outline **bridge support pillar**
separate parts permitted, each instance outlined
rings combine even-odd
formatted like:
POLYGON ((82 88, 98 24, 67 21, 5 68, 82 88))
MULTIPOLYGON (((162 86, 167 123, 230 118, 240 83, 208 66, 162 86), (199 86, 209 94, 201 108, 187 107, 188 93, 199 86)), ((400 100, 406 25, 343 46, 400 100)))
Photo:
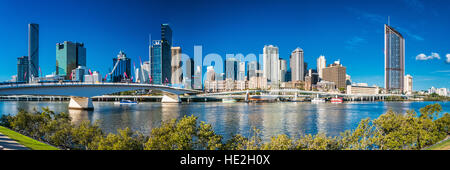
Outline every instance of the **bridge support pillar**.
POLYGON ((179 95, 174 94, 170 94, 166 93, 166 95, 165 93, 161 101, 163 103, 181 103, 181 99, 180 99, 179 95))
POLYGON ((69 109, 89 110, 93 110, 94 109, 92 101, 92 99, 87 97, 77 97, 71 96, 70 99, 69 105, 69 109))

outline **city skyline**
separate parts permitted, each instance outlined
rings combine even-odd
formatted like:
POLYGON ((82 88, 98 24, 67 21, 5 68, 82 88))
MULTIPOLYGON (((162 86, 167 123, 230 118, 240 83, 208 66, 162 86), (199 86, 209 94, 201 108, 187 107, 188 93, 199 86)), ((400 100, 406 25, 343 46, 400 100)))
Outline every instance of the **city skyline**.
MULTIPOLYGON (((130 21, 122 21, 140 33, 131 33, 122 27, 103 32, 99 30, 110 24, 125 24, 117 21, 123 16, 90 27, 86 24, 96 20, 85 20, 78 18, 68 18, 68 30, 64 31, 56 25, 61 22, 45 13, 43 17, 33 16, 17 16, 2 33, 1 37, 8 37, 4 33, 8 32, 11 37, 1 41, 6 57, 1 69, 0 80, 9 80, 12 75, 10 70, 17 70, 16 66, 17 58, 27 55, 26 38, 26 23, 39 23, 39 56, 40 66, 44 75, 54 73, 55 57, 54 44, 62 41, 83 42, 87 49, 87 67, 97 69, 103 74, 107 73, 110 66, 110 61, 120 50, 124 50, 133 61, 139 61, 137 57, 148 58, 148 34, 152 34, 155 39, 159 39, 159 24, 168 22, 174 30, 173 46, 181 46, 183 52, 193 57, 194 45, 203 45, 203 57, 209 53, 217 53, 224 57, 228 53, 241 53, 245 56, 250 53, 262 54, 263 45, 273 44, 279 48, 279 58, 289 61, 289 55, 297 47, 304 49, 304 60, 308 63, 310 68, 315 68, 316 59, 323 54, 329 63, 335 60, 340 60, 347 68, 347 74, 351 75, 353 81, 374 84, 384 87, 384 82, 383 27, 383 22, 387 22, 387 16, 391 16, 391 25, 404 35, 406 43, 405 68, 405 75, 410 73, 414 78, 413 90, 425 90, 432 86, 450 88, 447 76, 450 76, 450 64, 445 63, 450 50, 445 48, 450 42, 436 41, 449 36, 441 30, 449 29, 448 23, 441 23, 439 27, 426 28, 429 30, 420 29, 427 21, 437 17, 443 20, 448 17, 443 10, 437 10, 428 17, 422 17, 415 24, 407 24, 408 17, 388 11, 384 13, 375 13, 366 9, 372 2, 354 7, 348 4, 342 9, 351 16, 344 17, 338 21, 367 25, 358 29, 354 34, 350 33, 354 29, 347 27, 350 31, 339 29, 332 29, 320 27, 337 23, 329 19, 332 11, 329 7, 332 2, 323 8, 330 11, 322 16, 323 22, 311 21, 318 18, 310 15, 312 11, 300 11, 298 15, 293 15, 273 22, 282 23, 296 17, 304 17, 298 23, 308 23, 313 25, 297 32, 288 29, 286 24, 287 31, 278 35, 270 35, 262 40, 258 35, 281 30, 272 26, 265 27, 268 22, 257 20, 264 26, 256 29, 251 19, 257 16, 247 14, 245 18, 232 22, 225 19, 226 23, 216 23, 210 20, 202 24, 196 19, 189 19, 201 26, 205 24, 217 28, 208 30, 183 26, 187 21, 180 20, 183 9, 177 13, 155 19, 148 23, 134 23, 130 21), (238 29, 232 23, 248 23, 251 28, 245 28, 237 35, 232 34, 238 29), (316 41, 312 41, 310 36, 300 34, 316 34, 316 41), (81 27, 71 28, 72 22, 79 23, 81 27), (368 62, 373 69, 367 69, 368 62), (361 56, 365 56, 364 60, 357 59, 361 56), (126 36, 134 37, 127 40, 126 36), (247 35, 251 31, 257 32, 247 35), (189 31, 195 35, 188 35, 189 31), (109 64, 102 64, 102 60, 109 64), (216 35, 218 32, 225 35, 216 35), (119 39, 114 41, 115 36, 119 39), (342 33, 344 35, 333 35, 342 33), (331 35, 336 38, 327 37, 331 35)), ((88 10, 100 2, 86 3, 63 2, 75 6, 74 10, 86 11, 86 9, 75 7, 85 5, 88 10)), ((137 2, 131 7, 139 10, 124 17, 130 17, 143 12, 138 3, 148 7, 148 2, 137 2)), ((204 9, 205 1, 195 1, 187 7, 204 9)), ((401 10, 406 11, 411 8, 408 4, 400 0, 394 5, 402 6, 401 10)), ((256 11, 270 7, 271 2, 265 2, 257 6, 256 11)), ((112 1, 104 10, 120 5, 120 1, 112 1)), ((4 6, 10 6, 17 10, 15 1, 6 1, 4 6)), ((222 12, 213 16, 223 19, 229 17, 219 15, 232 14, 229 12, 222 12)), ((319 4, 304 0, 305 6, 315 7, 319 4)), ((439 8, 435 4, 422 2, 423 7, 433 6, 439 8)), ((255 1, 247 1, 238 7, 243 8, 255 1)), ((212 8, 218 8, 223 2, 212 3, 212 8)), ((165 9, 164 2, 153 1, 153 3, 162 3, 158 7, 165 9)), ((290 8, 281 5, 272 7, 277 9, 290 8)), ((170 1, 186 5, 190 2, 170 1)), ((6 20, 5 15, 1 15, 0 20, 6 20)), ((206 66, 203 66, 203 74, 206 74, 206 66)), ((95 16, 97 20, 106 16, 95 16)), ((273 17, 268 14, 260 17, 273 17)), ((6 9, 1 13, 10 11, 6 9)), ((199 15, 195 13, 188 16, 199 15)), ((38 3, 46 4, 47 1, 38 3)), ((182 8, 176 5, 176 9, 182 8)), ((412 12, 420 13, 420 10, 412 12)))

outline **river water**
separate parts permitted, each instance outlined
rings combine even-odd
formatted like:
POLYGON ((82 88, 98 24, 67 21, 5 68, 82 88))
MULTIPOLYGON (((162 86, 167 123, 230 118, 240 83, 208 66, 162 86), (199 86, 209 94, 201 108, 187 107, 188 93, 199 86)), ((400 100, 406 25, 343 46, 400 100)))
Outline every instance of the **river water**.
MULTIPOLYGON (((43 107, 47 107, 56 112, 68 112, 72 118, 73 123, 78 123, 84 120, 89 120, 92 122, 99 120, 100 126, 106 133, 110 132, 114 133, 120 128, 130 127, 133 130, 139 131, 145 134, 149 134, 152 128, 160 126, 161 121, 166 121, 174 118, 178 118, 192 114, 198 117, 200 121, 204 121, 212 125, 216 133, 223 135, 227 139, 234 134, 250 135, 252 127, 255 127, 261 131, 261 136, 265 141, 269 140, 271 136, 282 134, 286 134, 292 137, 297 137, 301 134, 309 133, 314 134, 320 132, 332 136, 338 135, 343 131, 356 128, 361 119, 367 118, 376 119, 390 108, 399 113, 404 113, 411 108, 418 112, 420 108, 437 102, 362 102, 335 104, 328 103, 316 104, 304 102, 256 103, 231 103, 209 102, 197 102, 174 104, 170 104, 154 102, 145 102, 134 105, 117 105, 112 102, 94 102, 95 111, 68 110, 68 102, 28 101, 0 101, 0 114, 16 114, 21 109, 32 111, 35 109, 39 110, 43 107)), ((444 112, 450 112, 450 102, 438 102, 443 108, 444 112)))

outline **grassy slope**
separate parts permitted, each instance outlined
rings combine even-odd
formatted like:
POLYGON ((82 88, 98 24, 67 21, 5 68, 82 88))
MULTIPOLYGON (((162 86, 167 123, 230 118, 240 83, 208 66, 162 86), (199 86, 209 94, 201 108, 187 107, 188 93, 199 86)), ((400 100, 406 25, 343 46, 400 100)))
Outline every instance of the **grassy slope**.
POLYGON ((33 150, 58 150, 58 148, 52 146, 38 141, 29 137, 28 137, 16 132, 2 126, 0 126, 0 132, 5 135, 16 141, 21 144, 33 150))
POLYGON ((426 149, 429 150, 450 150, 450 138, 447 138, 447 140, 443 141, 428 148, 426 149))

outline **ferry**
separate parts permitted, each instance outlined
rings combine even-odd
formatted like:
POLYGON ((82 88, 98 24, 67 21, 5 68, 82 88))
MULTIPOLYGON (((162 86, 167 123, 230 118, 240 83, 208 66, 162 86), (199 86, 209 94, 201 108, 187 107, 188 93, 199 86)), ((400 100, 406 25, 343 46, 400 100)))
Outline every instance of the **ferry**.
POLYGON ((228 98, 224 98, 223 100, 222 98, 222 103, 234 103, 238 101, 236 99, 228 98))
POLYGON ((337 103, 335 104, 343 103, 343 98, 341 97, 334 97, 331 99, 331 103, 337 103))
POLYGON ((317 97, 314 98, 310 101, 313 103, 325 103, 325 100, 321 98, 320 99, 318 94, 317 93, 317 97))
POLYGON ((119 102, 114 102, 114 104, 125 104, 129 105, 134 104, 139 104, 135 101, 127 100, 122 100, 119 102))

